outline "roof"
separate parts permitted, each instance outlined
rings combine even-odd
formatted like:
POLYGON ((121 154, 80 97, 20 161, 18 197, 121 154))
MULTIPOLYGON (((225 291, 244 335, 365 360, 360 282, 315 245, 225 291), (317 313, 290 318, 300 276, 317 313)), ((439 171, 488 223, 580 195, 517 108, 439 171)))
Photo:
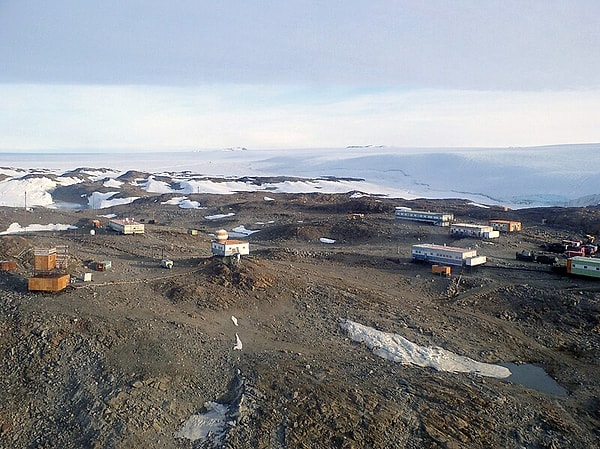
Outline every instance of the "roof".
POLYGON ((435 250, 449 251, 452 252, 461 252, 461 253, 473 251, 472 249, 469 249, 444 245, 430 244, 415 244, 412 248, 418 247, 435 250))
POLYGON ((127 218, 123 219, 110 219, 110 223, 111 222, 123 225, 143 225, 143 223, 138 222, 133 219, 127 218))
POLYGON ((488 229, 491 227, 488 225, 475 224, 463 223, 456 223, 452 224, 452 227, 459 227, 475 229, 488 229))
POLYGON ((580 256, 575 256, 569 259, 572 260, 570 261, 577 263, 587 263, 593 265, 599 265, 600 263, 600 259, 596 258, 580 256))
POLYGON ((228 245, 243 244, 247 244, 248 242, 249 241, 245 241, 233 239, 227 239, 226 241, 222 242, 221 242, 217 240, 213 240, 214 243, 218 243, 228 245))

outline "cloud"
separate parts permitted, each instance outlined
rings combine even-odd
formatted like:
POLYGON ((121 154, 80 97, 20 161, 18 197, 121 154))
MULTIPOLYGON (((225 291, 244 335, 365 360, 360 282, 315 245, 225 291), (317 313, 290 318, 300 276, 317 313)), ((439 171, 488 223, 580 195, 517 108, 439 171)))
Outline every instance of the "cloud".
POLYGON ((123 148, 145 150, 216 148, 243 146, 257 148, 340 147, 350 145, 380 144, 394 146, 520 146, 598 141, 600 91, 512 92, 435 90, 312 88, 293 86, 240 85, 219 85, 188 87, 134 86, 0 85, 0 151, 58 149, 74 150, 123 148))
POLYGON ((191 85, 218 83, 231 84, 284 84, 409 87, 413 88, 499 90, 532 90, 600 87, 600 32, 596 19, 600 14, 600 3, 592 0, 561 2, 507 0, 452 2, 428 2, 385 0, 374 2, 365 0, 276 2, 267 0, 203 2, 192 0, 161 1, 67 0, 50 4, 33 0, 7 0, 0 3, 0 83, 120 84, 191 85))

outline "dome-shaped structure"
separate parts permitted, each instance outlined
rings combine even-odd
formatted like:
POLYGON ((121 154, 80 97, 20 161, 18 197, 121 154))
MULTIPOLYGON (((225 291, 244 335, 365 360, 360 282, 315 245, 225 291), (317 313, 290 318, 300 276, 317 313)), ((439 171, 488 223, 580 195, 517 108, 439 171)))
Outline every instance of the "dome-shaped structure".
POLYGON ((225 229, 221 229, 216 232, 216 238, 218 242, 225 242, 228 238, 228 234, 226 230, 225 229))

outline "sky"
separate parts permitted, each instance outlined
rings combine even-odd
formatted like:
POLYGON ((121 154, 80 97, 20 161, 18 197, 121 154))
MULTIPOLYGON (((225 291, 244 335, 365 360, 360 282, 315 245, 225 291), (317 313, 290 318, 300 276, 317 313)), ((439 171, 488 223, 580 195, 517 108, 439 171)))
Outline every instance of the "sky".
POLYGON ((406 147, 524 146, 600 142, 600 26, 600 2, 593 0, 410 1, 314 0, 281 1, 121 0, 66 0, 51 2, 39 0, 0 0, 0 151, 190 150, 235 147, 262 148, 309 148, 379 145, 406 147))

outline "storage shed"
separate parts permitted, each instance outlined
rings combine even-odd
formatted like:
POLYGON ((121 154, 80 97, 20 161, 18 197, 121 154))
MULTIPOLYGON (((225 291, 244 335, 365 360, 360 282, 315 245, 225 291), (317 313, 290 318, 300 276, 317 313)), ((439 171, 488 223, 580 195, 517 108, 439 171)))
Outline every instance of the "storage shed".
POLYGON ((56 248, 34 248, 34 271, 50 271, 56 269, 56 248))
POLYGON ((517 232, 522 231, 522 223, 519 221, 515 221, 495 219, 489 220, 489 225, 495 230, 502 232, 517 232))
POLYGON ((70 281, 70 275, 66 274, 61 274, 49 273, 51 274, 38 275, 28 278, 28 291, 40 291, 57 292, 62 290, 66 288, 70 281))
POLYGON ((493 229, 492 227, 493 226, 462 223, 455 223, 450 226, 450 234, 454 236, 461 237, 470 237, 487 238, 489 239, 494 238, 498 238, 500 234, 499 231, 493 229))
POLYGON ((487 261, 486 256, 478 256, 476 250, 448 246, 444 245, 426 244, 418 244, 412 246, 412 259, 416 261, 422 261, 436 264, 458 266, 474 266, 483 264, 487 261))
POLYGON ((124 219, 113 219, 109 220, 108 227, 113 230, 122 234, 130 235, 137 234, 144 234, 145 230, 145 224, 137 222, 131 218, 126 218, 124 219))
POLYGON ((454 219, 453 214, 432 212, 428 211, 418 211, 403 207, 396 207, 395 212, 395 218, 400 219, 421 222, 432 224, 438 226, 449 226, 454 219))
POLYGON ((105 260, 103 261, 95 262, 95 263, 94 267, 96 271, 103 271, 110 270, 112 267, 112 262, 109 260, 105 260))

